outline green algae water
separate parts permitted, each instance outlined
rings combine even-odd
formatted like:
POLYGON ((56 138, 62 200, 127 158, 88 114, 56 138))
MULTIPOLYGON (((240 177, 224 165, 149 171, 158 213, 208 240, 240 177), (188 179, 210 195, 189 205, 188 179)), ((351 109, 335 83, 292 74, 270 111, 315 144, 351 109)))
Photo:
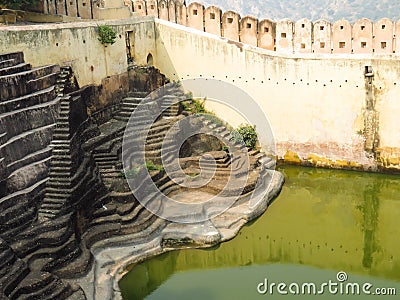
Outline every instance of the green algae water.
POLYGON ((236 238, 211 249, 194 249, 174 251, 156 257, 135 266, 120 282, 123 299, 291 299, 400 299, 400 176, 285 166, 278 169, 285 174, 286 181, 281 193, 262 216, 242 229, 236 238), (265 291, 265 287, 272 283, 286 283, 285 295, 270 287, 265 291), (335 293, 335 287, 330 292, 325 284, 330 281, 337 284, 335 293), (346 273, 347 279, 338 280, 338 272, 346 273), (314 283, 316 287, 315 291, 310 287, 302 283, 314 283), (365 284, 371 285, 366 294, 362 290, 365 284), (361 289, 358 296, 356 285, 361 289), (299 288, 296 295, 296 287, 295 282, 299 288))

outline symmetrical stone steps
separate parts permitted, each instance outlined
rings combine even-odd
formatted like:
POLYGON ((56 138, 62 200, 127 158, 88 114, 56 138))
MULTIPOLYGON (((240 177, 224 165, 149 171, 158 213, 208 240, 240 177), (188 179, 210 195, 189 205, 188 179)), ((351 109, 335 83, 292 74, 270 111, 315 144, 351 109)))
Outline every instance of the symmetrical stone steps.
POLYGON ((58 73, 60 69, 58 65, 49 65, 47 66, 39 67, 24 71, 16 73, 10 73, 6 75, 0 76, 0 101, 10 100, 11 99, 20 97, 49 87, 55 85, 58 73))
POLYGON ((19 73, 27 71, 31 69, 31 65, 27 63, 21 63, 19 64, 13 65, 8 67, 4 67, 0 69, 0 76, 3 76, 11 74, 19 73))
POLYGON ((17 160, 23 159, 25 157, 29 155, 33 152, 39 151, 44 148, 47 147, 50 142, 52 133, 55 126, 54 124, 50 124, 24 132, 18 135, 11 138, 7 142, 0 146, 0 151, 2 151, 6 160, 7 164, 11 164, 17 160))
POLYGON ((25 108, 30 108, 35 105, 47 102, 55 99, 56 97, 55 86, 49 86, 51 87, 44 88, 27 95, 24 95, 20 97, 5 101, 0 101, 0 114, 8 112, 14 112, 15 110, 19 110, 25 108))
POLYGON ((7 165, 7 169, 10 174, 10 175, 17 170, 29 165, 40 161, 49 160, 51 156, 52 149, 48 146, 47 147, 31 153, 18 160, 15 161, 7 165))
POLYGON ((16 52, 12 53, 0 54, 0 69, 10 67, 24 62, 24 57, 23 52, 16 52))
POLYGON ((6 189, 6 196, 0 199, 0 224, 1 236, 8 241, 12 241, 15 235, 31 225, 36 220, 37 204, 43 196, 51 150, 48 146, 51 140, 58 111, 59 100, 57 98, 54 87, 54 79, 59 68, 55 65, 39 67, 32 69, 30 64, 24 62, 23 54, 20 52, 0 55, 0 129, 1 135, 0 147, 1 173, 0 180, 3 180, 3 185, 6 189))

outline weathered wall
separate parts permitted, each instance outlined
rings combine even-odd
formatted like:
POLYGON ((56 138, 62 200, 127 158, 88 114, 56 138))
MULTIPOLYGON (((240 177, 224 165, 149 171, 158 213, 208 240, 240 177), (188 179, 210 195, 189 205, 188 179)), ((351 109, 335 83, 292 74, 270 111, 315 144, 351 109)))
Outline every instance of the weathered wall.
MULTIPOLYGON (((396 82, 400 71, 398 60, 391 56, 381 56, 377 60, 372 54, 368 56, 351 54, 331 57, 303 55, 278 55, 261 49, 244 47, 240 44, 230 42, 206 33, 202 33, 156 20, 157 35, 154 65, 170 78, 174 80, 201 77, 208 77, 230 82, 243 89, 255 99, 269 119, 275 136, 279 158, 294 162, 324 166, 352 168, 368 168, 375 169, 379 166, 389 166, 399 168, 400 139, 397 132, 400 125, 397 116, 400 112, 400 102, 398 98, 400 82, 396 82), (365 75, 365 66, 372 66, 374 74, 370 85, 365 75), (378 140, 378 144, 370 151, 366 151, 367 144, 373 145, 378 140)), ((217 114, 234 125, 240 123, 235 116, 217 106, 209 104, 209 108, 213 109, 217 114)))
POLYGON ((118 33, 114 45, 103 46, 97 39, 97 26, 103 24, 102 22, 88 22, 82 23, 28 26, 6 26, 0 32, 0 53, 23 51, 26 59, 34 66, 51 64, 68 65, 72 66, 80 86, 91 84, 99 84, 105 78, 125 73, 128 66, 127 62, 125 33, 130 31, 131 46, 135 48, 135 59, 140 62, 145 62, 149 49, 154 49, 154 24, 150 16, 140 20, 134 19, 127 21, 118 21, 106 22, 118 33), (134 42, 140 39, 140 43, 134 42))
MULTIPOLYGON (((400 69, 397 56, 381 54, 377 56, 373 53, 360 55, 344 54, 337 56, 327 56, 316 54, 282 54, 248 46, 162 20, 156 20, 156 27, 151 17, 108 22, 117 32, 117 43, 105 47, 98 42, 96 30, 98 23, 84 23, 5 27, 0 33, 0 52, 24 51, 26 59, 36 66, 52 63, 72 66, 80 86, 91 84, 103 85, 103 95, 98 106, 106 106, 120 90, 126 88, 128 80, 125 36, 129 36, 131 57, 138 65, 145 65, 150 54, 153 58, 153 64, 171 79, 180 79, 200 77, 209 77, 231 82, 248 92, 259 104, 269 119, 276 138, 279 157, 291 161, 330 166, 400 168, 400 139, 398 135, 399 122, 396 116, 400 113, 399 88, 398 76, 400 69), (373 77, 364 77, 370 70, 365 66, 372 66, 373 77)), ((238 120, 224 110, 221 116, 238 126, 238 120)), ((214 108, 217 113, 221 112, 220 108, 214 108)))

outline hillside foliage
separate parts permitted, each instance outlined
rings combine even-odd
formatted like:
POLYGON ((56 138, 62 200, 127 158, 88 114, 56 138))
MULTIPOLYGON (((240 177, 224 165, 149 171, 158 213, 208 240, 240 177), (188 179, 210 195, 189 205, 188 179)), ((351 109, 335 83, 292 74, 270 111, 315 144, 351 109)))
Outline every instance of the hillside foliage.
POLYGON ((37 3, 37 0, 0 0, 0 8, 19 9, 29 8, 37 3))

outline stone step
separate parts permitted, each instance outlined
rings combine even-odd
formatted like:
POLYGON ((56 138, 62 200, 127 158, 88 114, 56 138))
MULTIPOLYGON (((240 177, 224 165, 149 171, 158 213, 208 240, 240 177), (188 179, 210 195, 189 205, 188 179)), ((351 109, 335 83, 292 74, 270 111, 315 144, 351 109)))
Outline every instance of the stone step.
POLYGON ((95 157, 95 161, 96 161, 98 165, 101 165, 102 162, 116 162, 118 161, 118 157, 115 155, 111 155, 107 157, 95 157))
POLYGON ((7 90, 3 94, 3 101, 23 96, 24 95, 31 91, 36 91, 44 89, 54 85, 56 73, 51 74, 51 76, 45 74, 49 74, 52 72, 56 72, 59 66, 54 65, 52 66, 47 66, 36 68, 16 74, 13 74, 0 77, 0 87, 8 86, 7 90), (21 83, 26 82, 26 85, 21 83))
POLYGON ((54 192, 47 192, 46 190, 45 197, 46 197, 54 199, 54 198, 61 199, 65 199, 65 198, 70 196, 70 193, 54 192))
POLYGON ((62 176, 58 174, 56 175, 50 176, 49 181, 48 179, 47 183, 58 183, 56 182, 65 183, 71 183, 71 177, 69 176, 62 176))
POLYGON ((14 161, 11 163, 7 165, 7 169, 10 173, 15 171, 23 167, 27 166, 31 164, 38 163, 41 161, 45 161, 49 158, 51 157, 51 153, 52 149, 50 147, 46 147, 46 148, 41 149, 32 153, 30 153, 27 155, 18 160, 14 161))
POLYGON ((0 132, 0 144, 4 144, 7 140, 8 139, 7 136, 7 132, 0 132))
POLYGON ((0 76, 10 75, 27 71, 31 69, 31 65, 27 63, 21 63, 16 65, 15 65, 5 68, 1 68, 0 71, 0 76))
POLYGON ((67 160, 71 160, 72 158, 71 154, 66 153, 64 153, 70 149, 68 148, 62 148, 58 147, 55 149, 53 149, 53 153, 52 158, 56 160, 64 161, 67 160), (66 151, 61 151, 64 150, 66 151), (57 151, 58 150, 60 151, 57 151))
POLYGON ((71 188, 71 182, 62 182, 49 181, 46 185, 46 189, 49 188, 53 188, 66 190, 71 188))
POLYGON ((16 258, 11 248, 7 247, 7 248, 1 251, 0 256, 0 273, 6 267, 12 264, 16 259, 16 258))
POLYGON ((68 199, 67 197, 63 198, 54 198, 46 196, 45 198, 44 198, 42 203, 55 204, 59 205, 64 204, 67 199, 68 199))
POLYGON ((59 114, 59 117, 69 117, 70 113, 69 109, 67 110, 66 108, 65 110, 61 110, 59 114))
POLYGON ((52 171, 61 173, 65 172, 66 173, 70 173, 70 171, 71 171, 69 166, 51 166, 50 168, 50 172, 52 171))
POLYGON ((144 98, 150 94, 151 93, 145 92, 128 92, 128 96, 130 97, 139 98, 144 98))
POLYGON ((140 101, 126 99, 125 98, 121 104, 121 108, 125 107, 127 108, 131 108, 133 111, 140 103, 140 101))
POLYGON ((65 147, 58 145, 52 149, 53 157, 56 155, 69 156, 71 155, 71 151, 70 150, 69 145, 68 143, 68 147, 65 147))
POLYGON ((52 140, 51 144, 55 146, 59 146, 62 147, 68 146, 69 148, 70 142, 71 141, 59 140, 54 140, 56 139, 52 140))
POLYGON ((24 62, 24 56, 23 52, 12 52, 8 53, 0 54, 0 62, 3 62, 9 60, 14 60, 16 64, 24 62))
POLYGON ((45 103, 50 101, 56 99, 56 94, 53 86, 47 88, 38 90, 23 96, 4 101, 0 103, 0 113, 4 113, 11 110, 28 108, 37 105, 45 103))
POLYGON ((63 161, 59 160, 52 160, 50 164, 52 168, 53 166, 56 167, 71 167, 72 165, 72 161, 68 160, 63 161))
MULTIPOLYGON (((28 276, 24 278, 24 280, 20 283, 12 294, 12 298, 15 299, 21 299, 18 297, 22 297, 27 294, 31 295, 37 291, 41 290, 47 286, 53 283, 56 279, 52 274, 43 272, 31 272, 28 276)), ((47 294, 42 294, 45 295, 47 294)))
POLYGON ((100 159, 104 158, 113 158, 118 157, 115 154, 107 152, 98 152, 93 155, 96 161, 98 159, 102 160, 100 159))
POLYGON ((104 178, 116 178, 121 177, 121 172, 116 170, 117 169, 108 168, 110 169, 106 169, 100 170, 101 177, 104 178))
POLYGON ((46 75, 42 76, 32 77, 36 79, 32 79, 26 82, 27 89, 30 91, 33 90, 38 90, 50 87, 50 86, 54 86, 56 82, 57 73, 53 73, 46 75))
POLYGON ((153 151, 160 150, 162 149, 160 148, 170 149, 168 150, 173 149, 172 146, 175 146, 175 141, 173 140, 162 140, 158 142, 146 143, 145 148, 146 153, 153 151))
POLYGON ((34 293, 30 293, 29 295, 22 295, 17 299, 24 300, 38 299, 43 300, 64 299, 69 295, 71 294, 70 288, 66 285, 60 281, 55 281, 54 283, 34 293))
POLYGON ((97 165, 100 167, 109 166, 107 165, 112 165, 118 162, 118 160, 107 160, 105 161, 96 161, 97 165))
POLYGON ((63 141, 69 141, 69 137, 70 137, 69 133, 54 133, 53 135, 53 139, 55 139, 51 142, 54 144, 54 140, 63 141))
POLYGON ((17 259, 10 267, 7 272, 0 277, 0 286, 2 287, 2 291, 7 295, 11 294, 11 293, 23 279, 24 278, 29 274, 29 270, 25 262, 19 259, 17 259))
POLYGON ((142 97, 125 97, 127 98, 123 98, 122 101, 123 105, 125 103, 131 103, 138 104, 142 102, 144 98, 142 97))
POLYGON ((52 211, 43 210, 39 209, 38 214, 39 221, 40 220, 47 220, 54 219, 57 215, 57 213, 52 211))
POLYGON ((0 61, 0 69, 7 68, 11 67, 19 63, 14 59, 5 59, 7 60, 0 61))
POLYGON ((67 195, 71 193, 73 191, 70 189, 58 189, 51 187, 46 187, 46 196, 47 194, 48 193, 52 193, 56 194, 58 193, 63 194, 67 194, 67 195))
POLYGON ((40 211, 52 211, 56 212, 63 208, 64 206, 64 202, 62 203, 53 203, 43 202, 40 208, 40 211))
POLYGON ((68 128, 68 131, 66 132, 69 132, 69 128, 70 124, 69 121, 59 121, 59 119, 56 123, 56 130, 64 128, 68 128))
MULTIPOLYGON (((70 129, 67 125, 67 128, 63 127, 56 127, 54 133, 55 131, 55 134, 70 133, 70 129)), ((69 123, 68 124, 69 126, 69 123)))

